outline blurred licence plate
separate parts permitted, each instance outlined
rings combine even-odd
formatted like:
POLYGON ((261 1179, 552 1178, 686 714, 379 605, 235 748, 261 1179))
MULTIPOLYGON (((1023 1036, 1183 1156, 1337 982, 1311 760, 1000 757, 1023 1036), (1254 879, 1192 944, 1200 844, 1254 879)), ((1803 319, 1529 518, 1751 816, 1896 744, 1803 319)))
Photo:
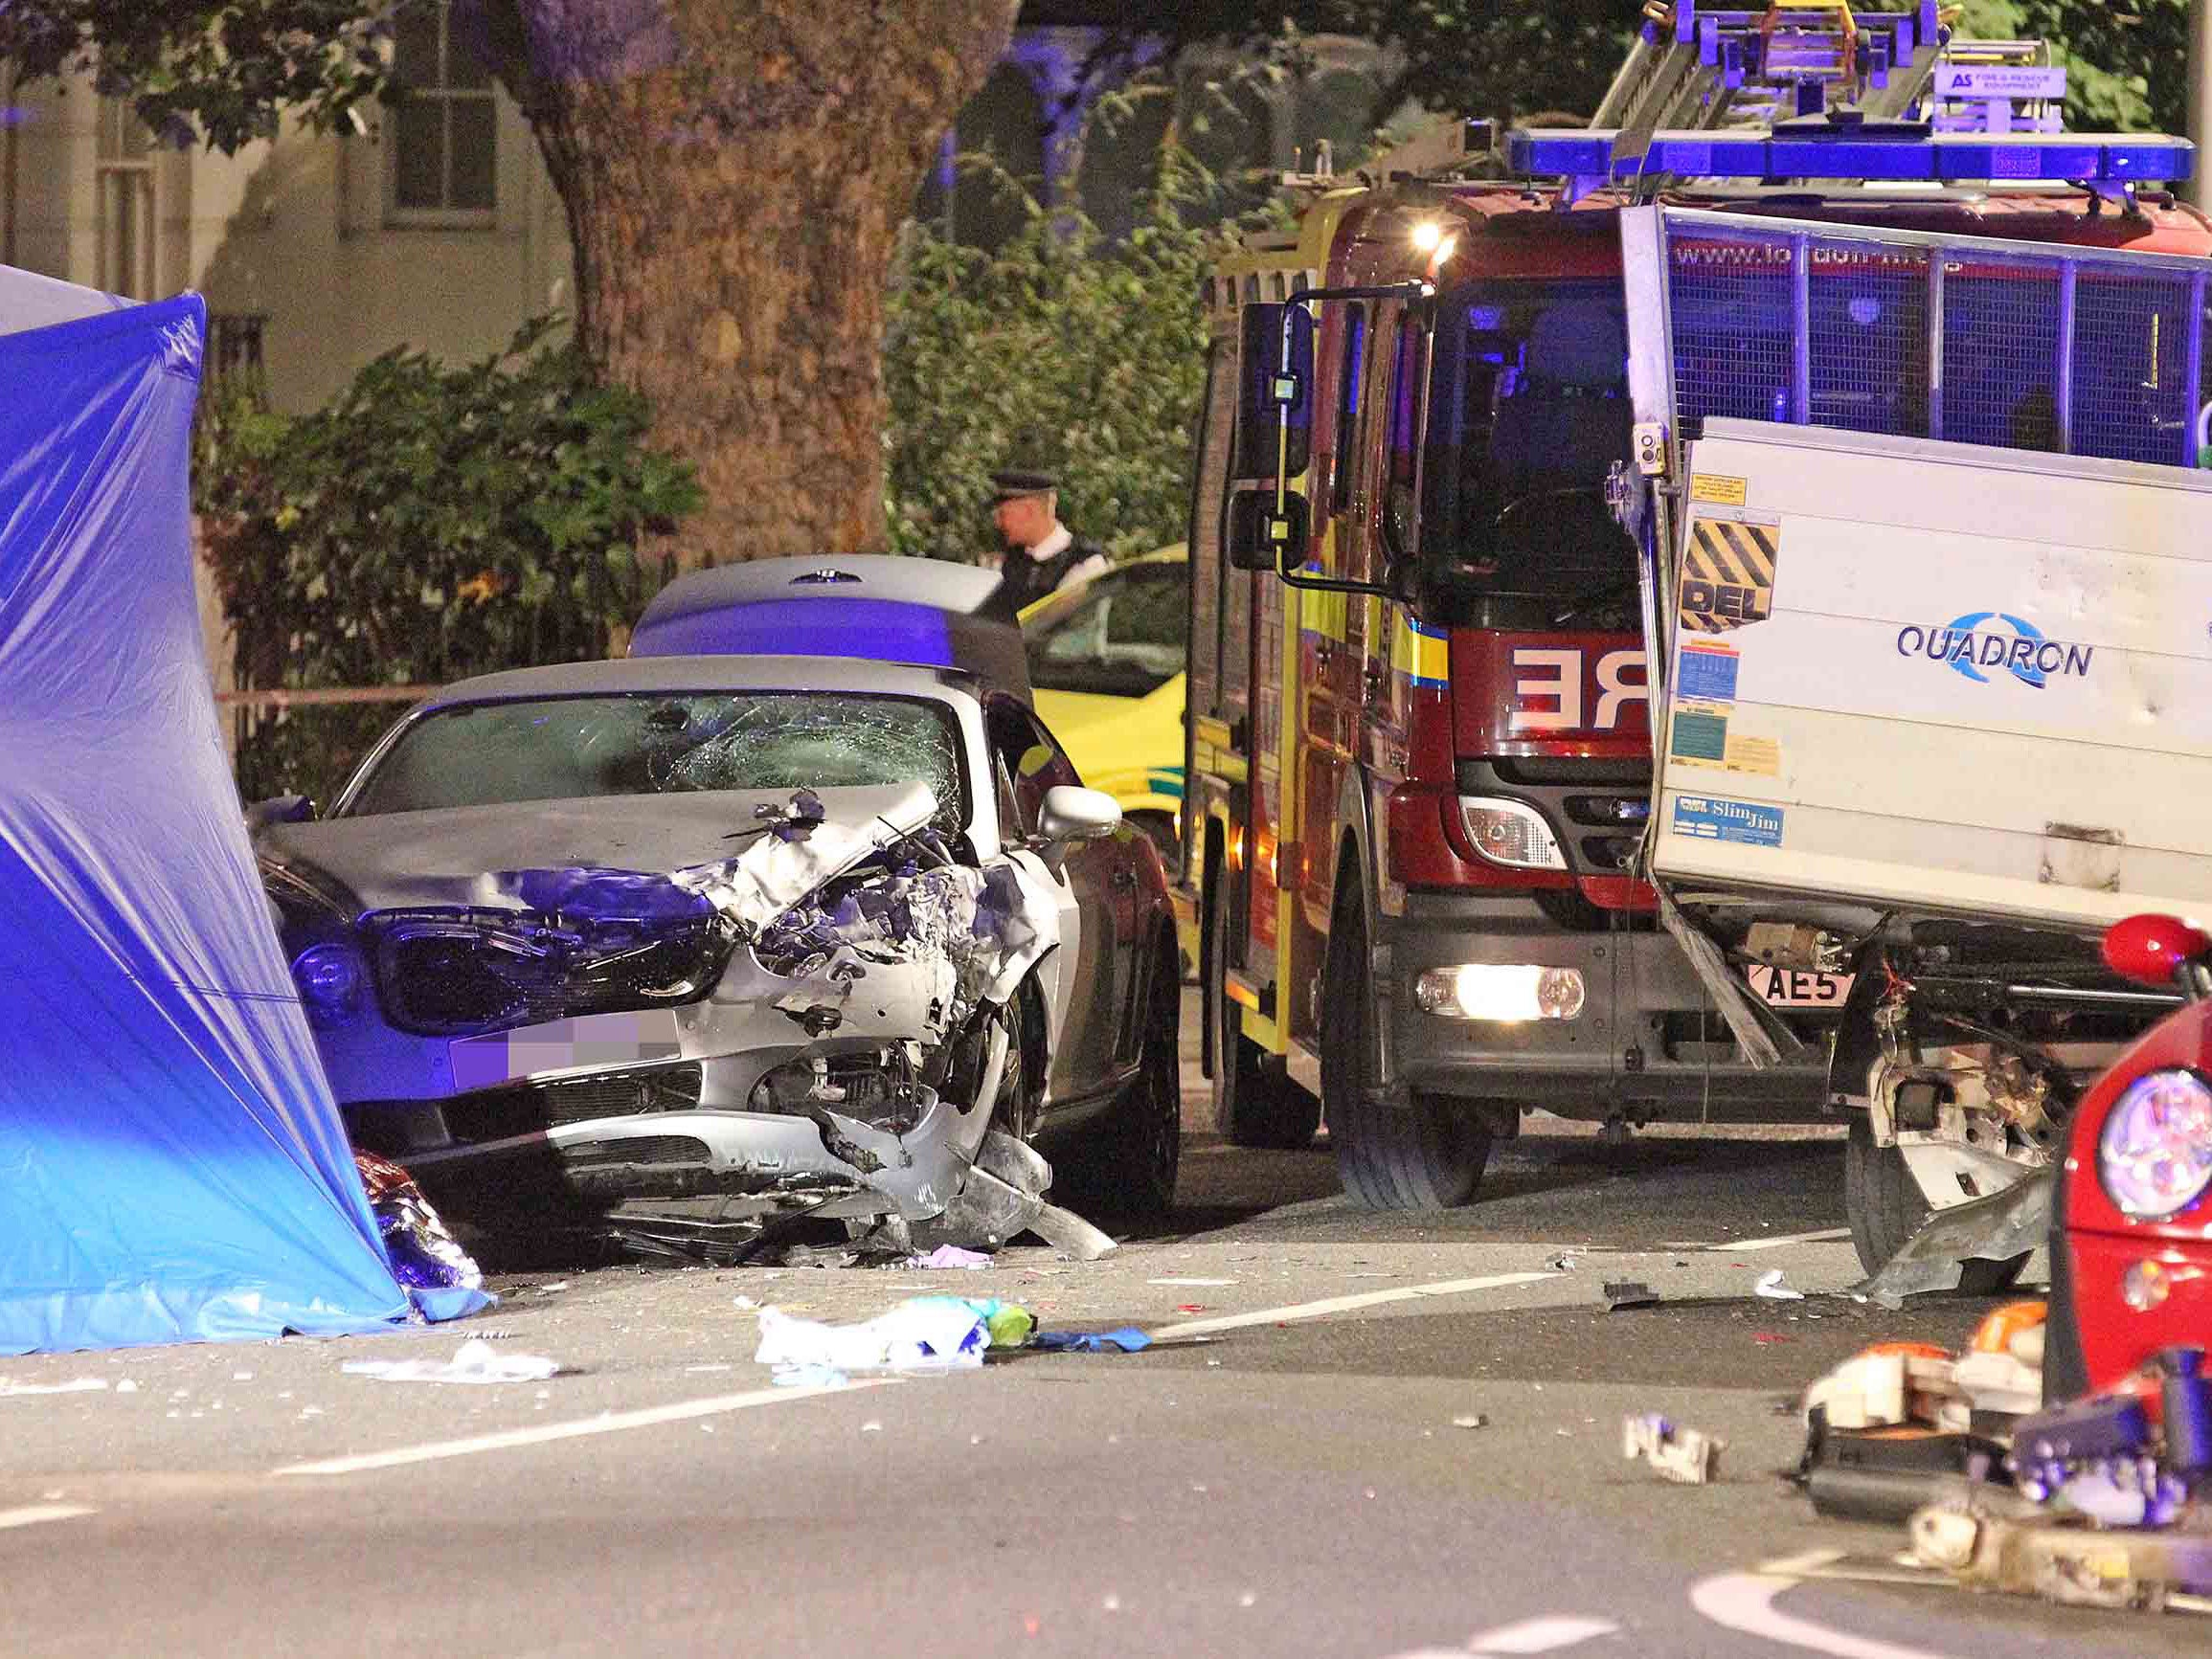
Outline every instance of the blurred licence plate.
POLYGON ((682 1054, 678 1018, 673 1009, 592 1015, 449 1042, 448 1052, 456 1092, 494 1087, 529 1078, 623 1067, 680 1059, 682 1054))
POLYGON ((1771 1005, 1789 1007, 1841 1007, 1850 993, 1855 975, 1782 969, 1753 964, 1745 970, 1751 991, 1771 1005))

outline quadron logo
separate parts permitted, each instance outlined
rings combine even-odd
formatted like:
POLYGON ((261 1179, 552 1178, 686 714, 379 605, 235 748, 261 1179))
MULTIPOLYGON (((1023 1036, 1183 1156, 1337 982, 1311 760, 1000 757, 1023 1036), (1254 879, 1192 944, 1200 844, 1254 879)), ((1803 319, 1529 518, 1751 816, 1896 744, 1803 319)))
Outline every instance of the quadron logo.
POLYGON ((1901 657, 1922 656, 1946 664, 1971 681, 1988 684, 1984 669, 1999 667, 2029 687, 2042 689, 2050 678, 2087 676, 2093 654, 2092 646, 2049 640, 2035 624, 2009 613, 1977 612, 1964 615, 1944 627, 1908 625, 1900 630, 1896 647, 1901 657), (1987 626, 1994 621, 2003 624, 2002 628, 1987 626))

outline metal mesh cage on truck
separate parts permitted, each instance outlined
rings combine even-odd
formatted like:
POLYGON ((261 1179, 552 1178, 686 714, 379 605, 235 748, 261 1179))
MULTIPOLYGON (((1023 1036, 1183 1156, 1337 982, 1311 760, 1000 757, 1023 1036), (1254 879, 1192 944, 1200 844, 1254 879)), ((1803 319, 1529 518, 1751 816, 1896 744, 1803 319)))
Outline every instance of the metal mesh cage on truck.
POLYGON ((1733 215, 1670 210, 1663 217, 1674 412, 1682 422, 1726 416, 2194 467, 2205 449, 2202 344, 2207 261, 2182 256, 1776 221, 1749 225, 1733 215))

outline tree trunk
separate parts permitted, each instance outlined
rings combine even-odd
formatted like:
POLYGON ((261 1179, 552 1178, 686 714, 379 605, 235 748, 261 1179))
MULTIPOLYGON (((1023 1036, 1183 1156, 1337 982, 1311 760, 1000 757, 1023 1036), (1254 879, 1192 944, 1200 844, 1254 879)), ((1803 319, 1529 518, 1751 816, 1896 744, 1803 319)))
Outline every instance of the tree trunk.
POLYGON ((770 556, 881 550, 884 545, 882 345, 886 286, 897 231, 946 127, 1007 44, 1019 0, 513 0, 521 25, 500 72, 529 116, 566 212, 574 250, 576 338, 604 374, 651 399, 658 443, 695 463, 708 504, 685 523, 674 550, 682 567, 770 556))

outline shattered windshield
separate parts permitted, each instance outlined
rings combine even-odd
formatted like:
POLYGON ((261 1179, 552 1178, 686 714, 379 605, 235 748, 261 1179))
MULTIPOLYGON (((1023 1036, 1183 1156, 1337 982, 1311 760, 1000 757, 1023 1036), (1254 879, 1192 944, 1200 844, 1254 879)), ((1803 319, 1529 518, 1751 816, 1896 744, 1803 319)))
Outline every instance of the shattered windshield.
POLYGON ((1473 283, 1447 294, 1438 304, 1421 534, 1424 562, 1460 594, 1587 602, 1635 581, 1633 548, 1603 503, 1603 484, 1612 464, 1629 454, 1632 416, 1627 389, 1625 304, 1615 280, 1522 280, 1473 283))
POLYGON ((951 709, 934 702, 884 696, 790 692, 629 694, 492 702, 441 708, 411 724, 358 790, 345 812, 356 816, 530 801, 714 791, 792 790, 927 783, 939 799, 938 826, 957 833, 966 818, 957 723, 951 709))

